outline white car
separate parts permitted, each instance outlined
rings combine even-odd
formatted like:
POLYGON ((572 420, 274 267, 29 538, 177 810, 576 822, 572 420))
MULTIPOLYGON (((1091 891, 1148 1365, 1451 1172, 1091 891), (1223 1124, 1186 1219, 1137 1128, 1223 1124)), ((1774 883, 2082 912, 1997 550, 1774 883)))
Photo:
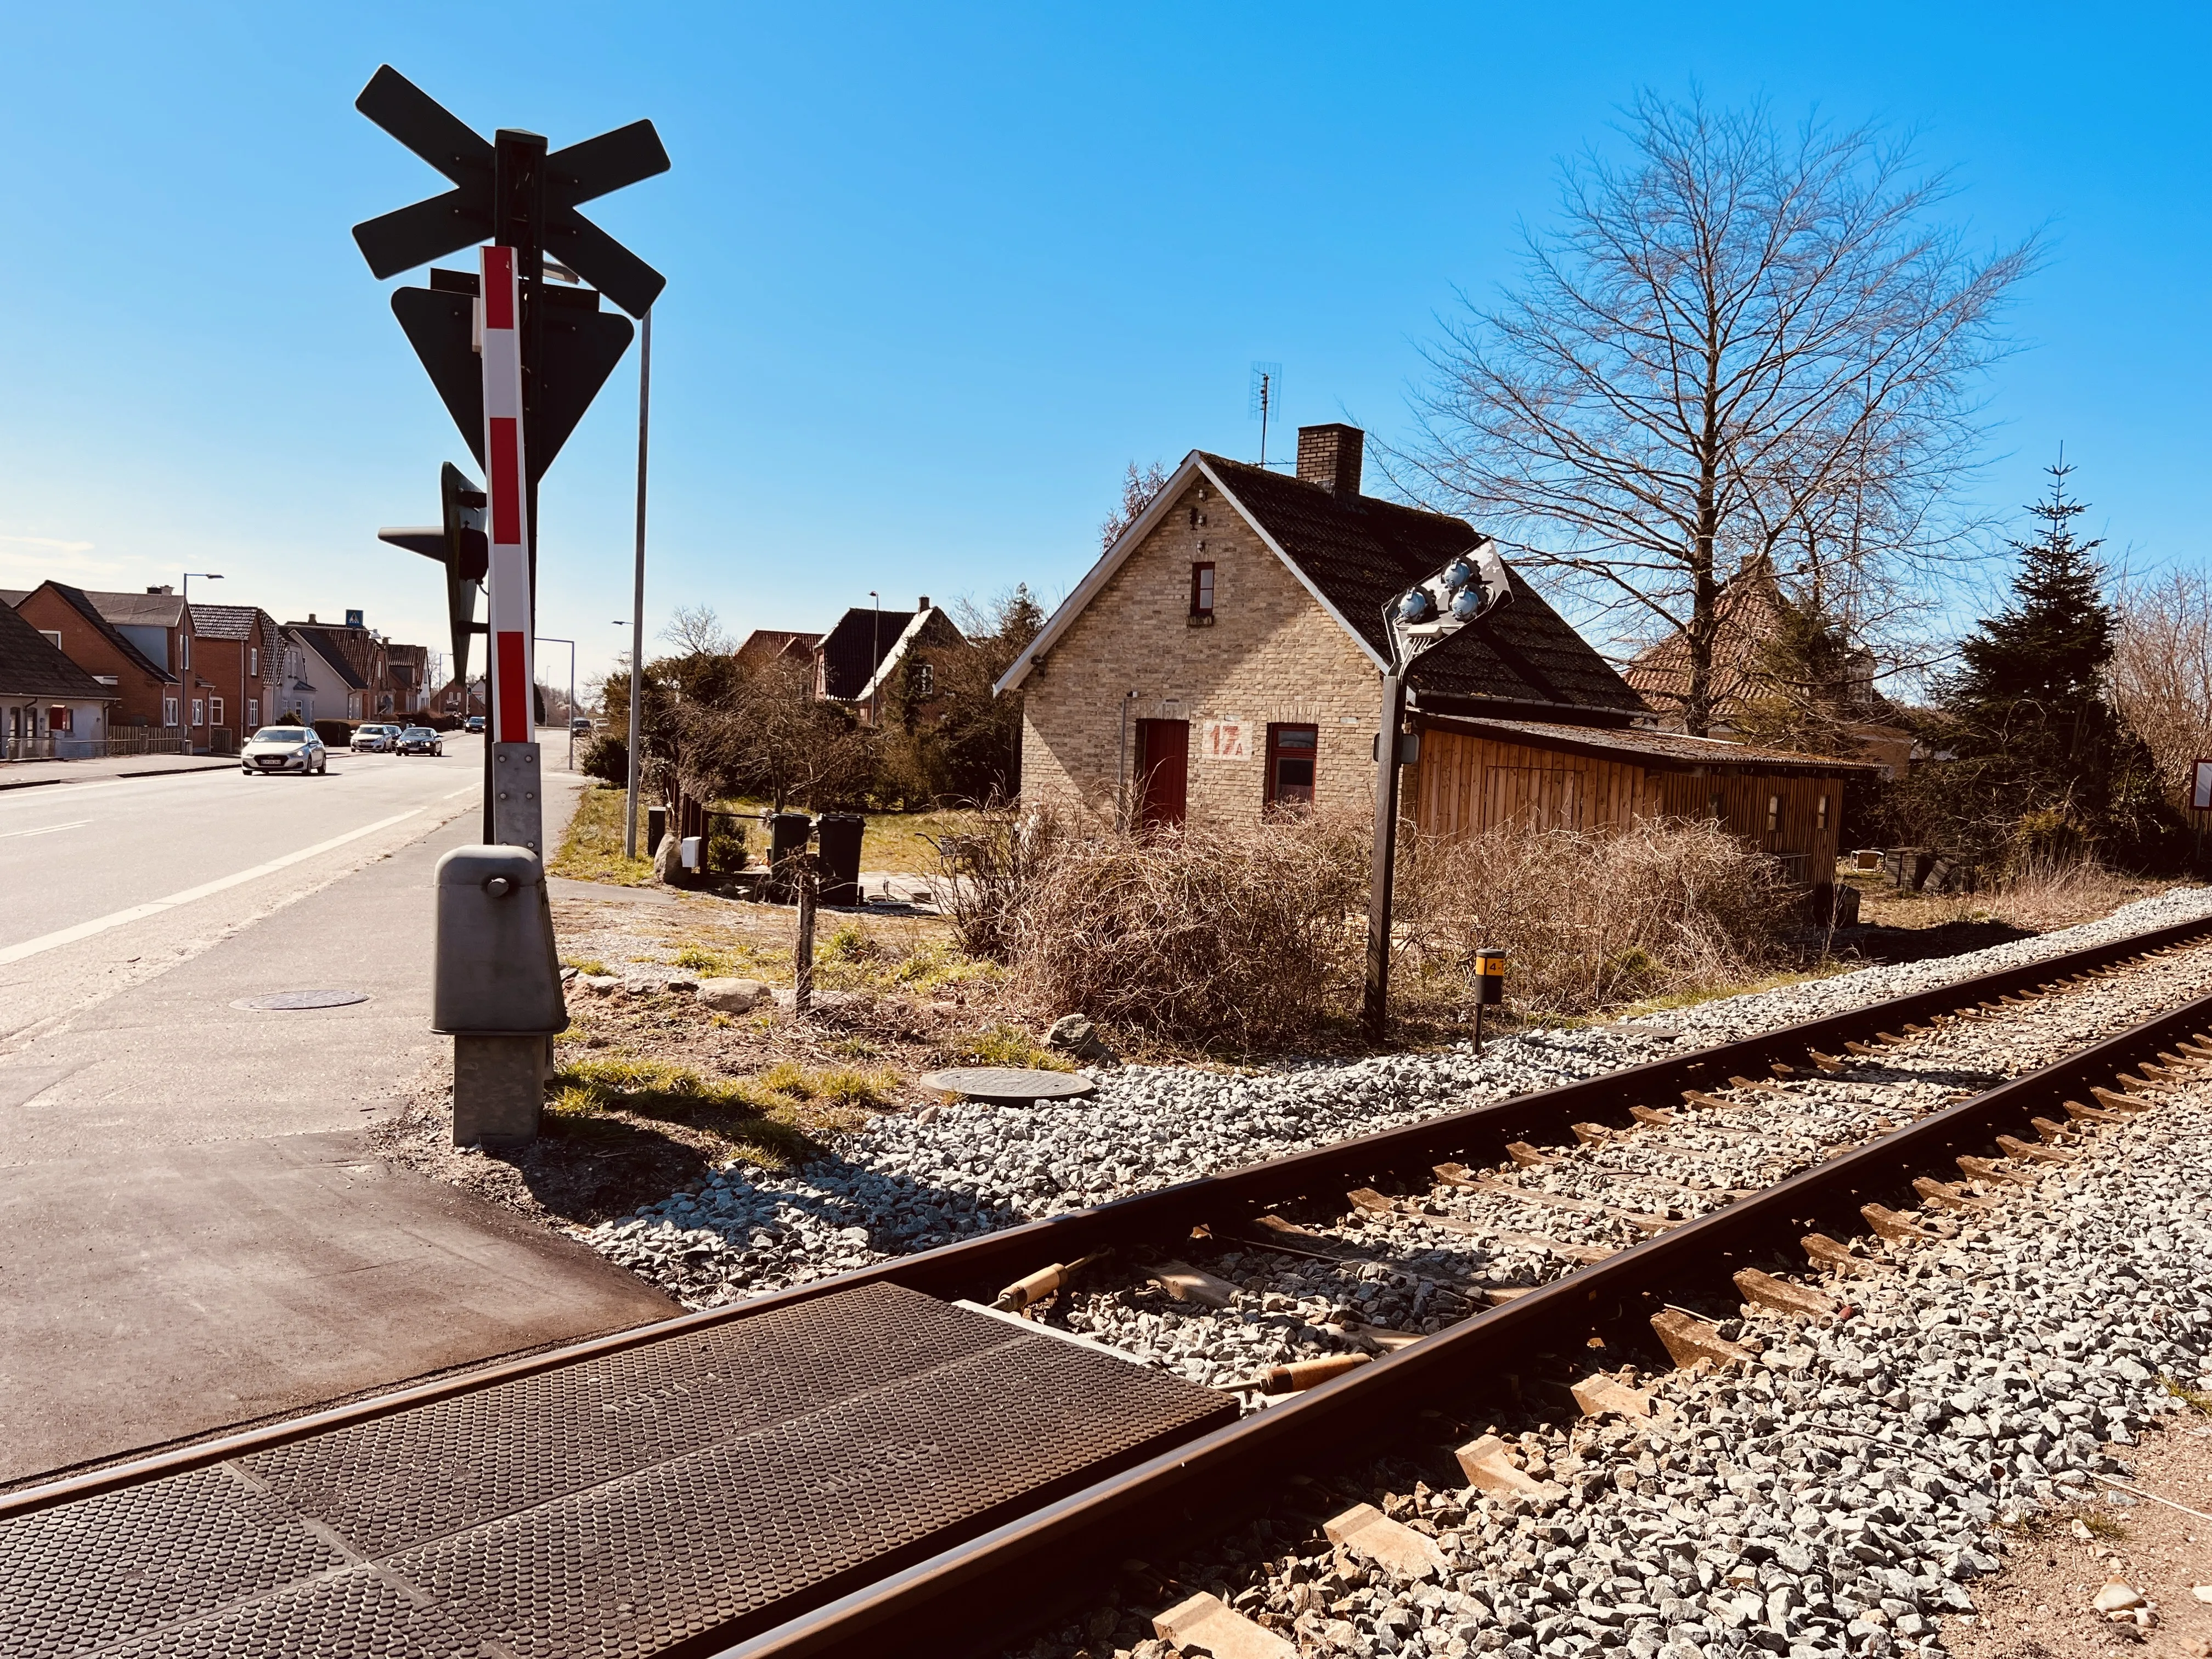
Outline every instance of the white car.
POLYGON ((327 748, 310 727, 278 726, 260 727, 241 750, 241 770, 247 775, 294 772, 320 776, 327 772, 327 748))
POLYGON ((356 727, 351 738, 351 747, 357 751, 388 752, 394 748, 402 730, 398 725, 371 723, 356 727))

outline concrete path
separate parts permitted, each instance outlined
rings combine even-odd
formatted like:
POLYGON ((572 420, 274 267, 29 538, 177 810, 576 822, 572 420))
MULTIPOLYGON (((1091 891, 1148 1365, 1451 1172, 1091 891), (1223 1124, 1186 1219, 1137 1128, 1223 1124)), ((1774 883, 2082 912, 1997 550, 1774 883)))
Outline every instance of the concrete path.
MULTIPOLYGON (((430 870, 443 850, 474 838, 475 801, 466 797, 357 843, 9 966, 5 994, 47 1010, 37 1022, 0 1021, 16 1034, 0 1057, 0 1483, 11 1483, 668 1315, 674 1304, 592 1253, 441 1184, 382 1165, 364 1152, 357 1128, 441 1055, 428 1029, 430 870), (277 1015, 232 1006, 271 991, 364 990, 370 1000, 349 1007, 277 1015), (120 977, 94 971, 136 955, 142 963, 120 977)), ((189 803, 162 803, 179 846, 193 844, 189 803)), ((15 897, 24 867, 0 854, 0 896, 15 897)), ((247 789, 315 789, 322 781, 237 779, 247 789)), ((394 805, 364 793, 353 815, 374 823, 394 805)), ((549 778, 549 806, 570 807, 575 781, 549 778)), ((174 889, 199 873, 170 866, 161 875, 174 889)))

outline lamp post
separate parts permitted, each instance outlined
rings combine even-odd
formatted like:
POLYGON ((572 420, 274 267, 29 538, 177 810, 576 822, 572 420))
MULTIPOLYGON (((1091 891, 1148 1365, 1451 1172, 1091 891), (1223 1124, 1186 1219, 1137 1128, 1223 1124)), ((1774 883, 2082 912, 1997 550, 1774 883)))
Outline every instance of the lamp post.
POLYGON ((650 384, 653 309, 648 306, 642 319, 639 407, 639 431, 635 517, 634 596, 627 763, 627 787, 624 848, 626 860, 636 858, 638 804, 641 772, 642 669, 641 650, 645 580, 650 384))
POLYGON ((546 636, 536 636, 537 642, 565 644, 569 647, 570 663, 567 716, 568 730, 568 769, 572 774, 574 770, 574 723, 576 709, 575 687, 576 651, 575 641, 546 636))
POLYGON ((876 590, 870 590, 869 595, 874 603, 874 618, 872 629, 872 651, 870 677, 869 721, 872 726, 877 725, 879 698, 879 687, 877 684, 880 665, 880 598, 876 590))
MULTIPOLYGON (((188 637, 192 630, 189 608, 189 583, 196 574, 203 580, 224 580, 222 573, 195 573, 185 571, 183 574, 183 612, 179 619, 179 665, 181 670, 190 670, 188 637)), ((183 684, 180 672, 180 694, 185 703, 180 714, 188 720, 191 711, 190 685, 183 684)), ((185 726, 187 750, 190 750, 190 726, 189 723, 185 726)), ((211 725, 210 746, 212 750, 211 725)))

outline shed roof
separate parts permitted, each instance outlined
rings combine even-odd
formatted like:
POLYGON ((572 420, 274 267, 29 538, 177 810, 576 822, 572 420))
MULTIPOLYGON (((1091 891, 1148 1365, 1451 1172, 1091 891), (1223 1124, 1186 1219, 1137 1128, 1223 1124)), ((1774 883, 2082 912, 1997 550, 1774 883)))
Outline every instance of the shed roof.
POLYGON ((1447 731, 1614 760, 1630 760, 1659 771, 1742 772, 1821 776, 1874 775, 1884 769, 1878 765, 1732 743, 1719 739, 1644 730, 1613 730, 1552 722, 1433 714, 1424 715, 1423 725, 1447 731))

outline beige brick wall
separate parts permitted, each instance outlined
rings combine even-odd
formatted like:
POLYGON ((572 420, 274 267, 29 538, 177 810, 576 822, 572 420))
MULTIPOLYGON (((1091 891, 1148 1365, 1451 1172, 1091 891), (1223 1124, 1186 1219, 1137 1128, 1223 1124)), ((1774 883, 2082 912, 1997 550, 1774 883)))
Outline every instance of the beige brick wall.
POLYGON ((1115 811, 1118 781, 1134 760, 1123 755, 1124 707, 1130 747, 1139 719, 1179 719, 1189 721, 1188 811, 1192 823, 1256 821, 1263 807, 1266 729, 1271 721, 1317 725, 1316 804, 1363 807, 1371 804, 1380 690, 1377 671, 1341 628, 1210 483, 1198 478, 1043 658, 1025 683, 1023 793, 1109 817, 1115 811), (1189 625, 1190 565, 1202 560, 1216 564, 1215 623, 1210 628, 1189 625), (1206 755, 1208 723, 1225 720, 1245 723, 1249 759, 1214 759, 1206 755))

